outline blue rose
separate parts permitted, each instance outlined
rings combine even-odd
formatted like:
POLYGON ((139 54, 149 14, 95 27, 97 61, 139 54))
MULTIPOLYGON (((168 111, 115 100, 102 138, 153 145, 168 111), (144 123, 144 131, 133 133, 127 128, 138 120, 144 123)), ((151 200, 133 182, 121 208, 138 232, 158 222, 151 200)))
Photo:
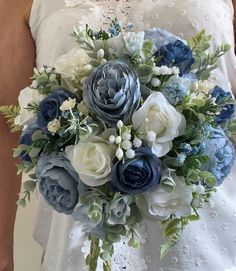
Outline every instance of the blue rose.
POLYGON ((180 40, 176 40, 175 42, 165 45, 161 46, 157 52, 156 51, 155 56, 160 57, 161 57, 161 65, 172 66, 176 66, 179 68, 180 72, 180 76, 181 76, 190 72, 190 69, 194 61, 193 55, 191 49, 181 41, 180 40))
POLYGON ((234 162, 235 152, 234 148, 231 142, 220 127, 216 128, 210 127, 212 126, 207 126, 205 129, 209 134, 208 138, 204 140, 202 144, 201 153, 208 156, 209 158, 208 162, 203 166, 203 170, 210 171, 216 178, 219 186, 229 174, 232 168, 234 162))
POLYGON ((132 195, 139 194, 146 192, 150 192, 154 190, 160 182, 161 176, 160 167, 162 162, 157 157, 157 156, 153 154, 150 148, 140 148, 135 151, 135 159, 129 159, 124 162, 123 161, 119 161, 114 165, 112 175, 111 185, 113 190, 121 192, 132 195))
POLYGON ((180 77, 172 77, 167 83, 162 90, 162 92, 169 102, 173 105, 177 105, 187 94, 192 82, 190 80, 184 79, 180 77))
POLYGON ((113 126, 121 119, 125 124, 129 122, 134 112, 138 108, 140 101, 141 97, 140 84, 139 80, 132 68, 128 65, 121 61, 112 61, 104 64, 97 68, 89 80, 85 90, 84 91, 84 99, 87 105, 94 113, 105 121, 108 125, 113 126))
POLYGON ((72 94, 62 89, 60 89, 55 91, 46 97, 39 105, 39 112, 37 118, 37 124, 42 130, 47 131, 47 126, 49 122, 61 116, 60 105, 61 107, 62 103, 70 97, 72 97, 72 94))
POLYGON ((109 213, 107 223, 111 225, 125 225, 128 217, 130 217, 131 213, 131 209, 130 205, 132 202, 132 198, 129 196, 122 196, 120 195, 115 198, 114 198, 110 204, 109 209, 109 213))
POLYGON ((78 202, 79 196, 78 186, 80 181, 79 176, 74 170, 69 161, 61 154, 50 154, 41 156, 38 162, 36 170, 36 176, 38 180, 39 190, 44 197, 48 204, 52 206, 55 210, 61 213, 70 214, 74 211, 74 209, 78 202))
MULTIPOLYGON (((145 40, 150 40, 154 43, 155 47, 155 49, 159 49, 161 46, 166 45, 170 43, 172 43, 176 41, 181 39, 168 31, 160 28, 155 28, 153 29, 145 30, 145 40)), ((185 42, 184 40, 183 42, 185 42)))
MULTIPOLYGON (((36 131, 40 130, 38 126, 35 124, 31 124, 24 130, 19 140, 19 144, 30 146, 32 143, 32 136, 36 131)), ((31 159, 29 155, 25 152, 22 152, 20 156, 23 161, 30 161, 31 159)))
MULTIPOLYGON (((234 115, 235 109, 234 104, 228 104, 226 105, 225 105, 219 115, 216 116, 216 122, 219 124, 225 121, 232 119, 234 115)), ((213 90, 212 94, 211 95, 216 98, 216 101, 215 101, 217 104, 223 100, 224 99, 232 99, 232 94, 229 92, 224 91, 223 89, 218 86, 216 86, 213 90)))

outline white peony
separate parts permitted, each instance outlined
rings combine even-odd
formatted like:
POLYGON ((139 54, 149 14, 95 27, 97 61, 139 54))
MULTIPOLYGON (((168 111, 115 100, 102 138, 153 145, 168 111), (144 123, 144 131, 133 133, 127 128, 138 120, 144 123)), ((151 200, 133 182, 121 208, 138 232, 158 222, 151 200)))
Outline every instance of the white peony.
POLYGON ((164 187, 160 185, 158 189, 154 192, 145 194, 138 199, 137 203, 139 207, 145 213, 149 216, 153 218, 163 220, 168 219, 174 213, 177 217, 190 215, 192 212, 191 203, 193 199, 192 192, 186 184, 182 177, 175 176, 175 180, 176 186, 172 192, 168 193, 164 187))
POLYGON ((96 187, 102 185, 111 180, 111 173, 112 161, 114 157, 115 153, 115 149, 106 141, 99 137, 95 136, 91 136, 84 141, 80 141, 77 145, 73 146, 68 146, 65 151, 67 156, 75 170, 79 174, 80 178, 85 184, 89 186, 96 187))
POLYGON ((66 54, 63 55, 58 58, 55 63, 55 67, 57 72, 59 73, 66 79, 74 80, 76 74, 83 75, 84 75, 84 67, 89 64, 90 60, 90 58, 84 49, 78 49, 74 48, 66 54))
POLYGON ((151 145, 153 153, 157 154, 157 157, 161 157, 167 154, 172 148, 172 143, 173 139, 177 137, 184 132, 186 126, 186 122, 185 118, 181 113, 177 112, 175 108, 169 103, 162 93, 158 92, 153 92, 147 99, 144 103, 142 107, 133 114, 132 123, 133 121, 133 128, 139 133, 139 137, 145 140, 148 140, 147 136, 148 136, 150 131, 156 134, 156 138, 151 145))
POLYGON ((44 95, 40 94, 38 90, 29 88, 30 87, 27 87, 21 91, 19 96, 18 99, 20 108, 20 112, 19 114, 15 119, 15 124, 18 125, 28 126, 36 121, 36 113, 32 111, 29 111, 25 108, 27 108, 28 104, 32 103, 39 104, 45 97, 44 95))

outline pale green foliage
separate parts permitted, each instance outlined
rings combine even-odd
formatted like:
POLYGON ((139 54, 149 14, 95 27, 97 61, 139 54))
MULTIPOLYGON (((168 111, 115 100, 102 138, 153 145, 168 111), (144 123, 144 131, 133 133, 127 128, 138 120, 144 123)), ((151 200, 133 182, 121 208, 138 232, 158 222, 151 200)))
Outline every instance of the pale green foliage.
POLYGON ((14 120, 15 122, 15 118, 19 115, 20 109, 20 107, 15 105, 2 105, 4 106, 0 106, 0 111, 6 120, 10 127, 11 134, 12 133, 17 132, 22 130, 23 127, 19 125, 15 125, 14 120))
POLYGON ((24 192, 20 193, 20 197, 22 195, 17 202, 17 205, 24 207, 26 206, 26 201, 27 199, 30 203, 31 196, 31 192, 32 193, 35 191, 36 185, 37 182, 34 180, 29 180, 23 183, 23 191, 24 192))
POLYGON ((192 49, 195 62, 192 67, 192 68, 196 73, 200 81, 201 80, 207 80, 210 76, 211 71, 212 71, 217 68, 217 64, 218 58, 219 58, 229 51, 231 47, 229 44, 223 44, 219 46, 216 50, 211 53, 209 53, 208 48, 209 50, 211 46, 210 41, 212 40, 212 36, 206 34, 205 30, 201 30, 197 35, 189 39, 188 44, 188 46, 192 49))

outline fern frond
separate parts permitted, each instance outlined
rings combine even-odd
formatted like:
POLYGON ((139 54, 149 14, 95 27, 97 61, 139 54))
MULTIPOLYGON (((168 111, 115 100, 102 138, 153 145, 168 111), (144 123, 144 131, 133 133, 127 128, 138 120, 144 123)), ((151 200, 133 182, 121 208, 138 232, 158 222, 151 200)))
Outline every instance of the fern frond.
POLYGON ((14 120, 15 122, 15 118, 19 115, 20 109, 20 107, 15 105, 2 105, 4 106, 0 106, 0 112, 4 117, 9 125, 11 133, 14 133, 22 130, 22 126, 18 125, 15 125, 14 120))
POLYGON ((161 246, 160 257, 162 259, 168 254, 172 247, 174 247, 178 242, 182 234, 182 229, 178 229, 174 234, 169 237, 167 241, 165 241, 165 243, 161 246))

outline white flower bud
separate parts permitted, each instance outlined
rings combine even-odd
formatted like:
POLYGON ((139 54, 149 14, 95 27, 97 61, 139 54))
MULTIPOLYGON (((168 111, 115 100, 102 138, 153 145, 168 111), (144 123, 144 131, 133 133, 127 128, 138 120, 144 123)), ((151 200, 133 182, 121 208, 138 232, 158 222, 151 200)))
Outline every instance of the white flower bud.
POLYGON ((104 50, 103 49, 99 49, 97 52, 97 58, 99 59, 103 59, 105 54, 104 50))
POLYGON ((101 61, 101 64, 105 64, 107 61, 107 60, 103 58, 101 61))
POLYGON ((130 150, 132 148, 132 144, 131 141, 127 140, 124 140, 121 145, 124 150, 130 150))
POLYGON ((92 69, 92 65, 90 64, 88 64, 84 66, 85 71, 91 71, 92 69))
POLYGON ((115 136, 113 135, 112 134, 109 138, 109 142, 112 144, 116 143, 115 142, 115 136))
POLYGON ((121 136, 117 136, 115 139, 115 143, 118 144, 120 144, 122 140, 121 136))
POLYGON ((120 119, 117 124, 118 129, 121 129, 123 126, 124 125, 122 121, 120 119))
POLYGON ((76 104, 76 100, 75 98, 73 99, 69 97, 69 99, 64 101, 60 107, 61 112, 62 111, 66 111, 74 108, 76 104))
POLYGON ((153 131, 148 131, 147 136, 147 140, 150 142, 155 142, 156 138, 156 133, 153 131))
POLYGON ((135 156, 135 151, 132 149, 128 150, 126 152, 126 157, 129 159, 133 159, 135 156))
POLYGON ((61 127, 60 122, 58 119, 54 119, 54 120, 49 122, 47 126, 48 131, 52 133, 56 133, 59 128, 61 127))
POLYGON ((122 134, 122 139, 125 140, 131 140, 131 134, 128 132, 126 132, 122 134))
POLYGON ((140 148, 142 145, 142 140, 141 139, 136 137, 133 141, 133 146, 136 148, 140 148))
POLYGON ((158 78, 153 78, 151 82, 151 84, 153 87, 157 87, 160 86, 161 82, 158 78))
POLYGON ((122 149, 120 148, 118 148, 116 152, 116 158, 117 156, 118 160, 122 160, 124 156, 124 153, 122 149))

